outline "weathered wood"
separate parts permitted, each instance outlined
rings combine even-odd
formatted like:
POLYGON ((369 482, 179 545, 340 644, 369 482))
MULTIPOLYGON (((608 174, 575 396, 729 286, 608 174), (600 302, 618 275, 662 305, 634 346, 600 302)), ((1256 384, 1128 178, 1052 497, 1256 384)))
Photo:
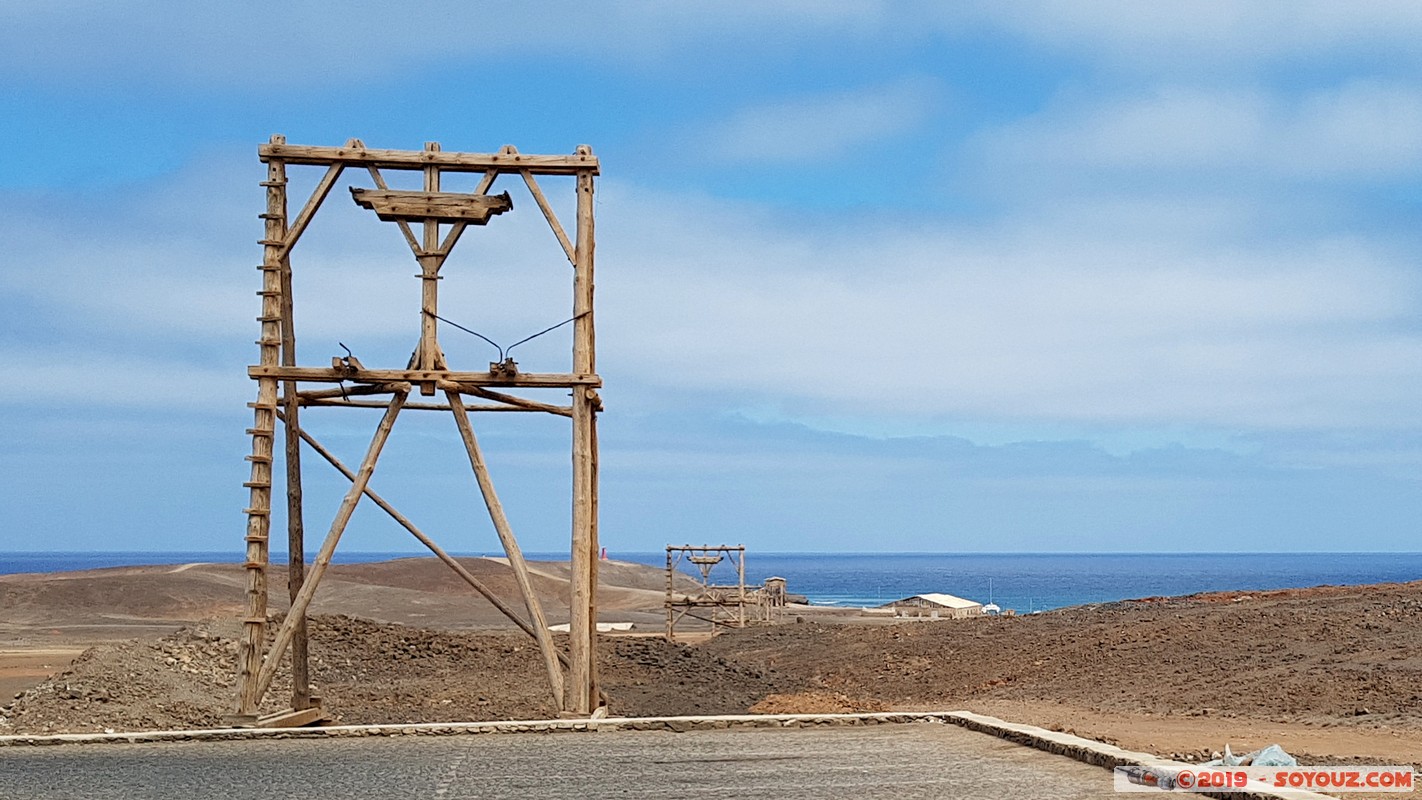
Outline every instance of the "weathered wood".
POLYGON ((545 197, 532 173, 527 170, 520 170, 522 177, 526 185, 564 251, 570 263, 576 265, 577 257, 574 247, 545 197))
MULTIPOLYGON (((397 388, 390 385, 375 384, 373 385, 362 384, 353 386, 330 389, 312 390, 301 390, 296 393, 296 397, 301 401, 318 399, 341 398, 352 396, 386 394, 394 392, 397 388)), ((382 408, 386 403, 381 403, 382 408)))
MULTIPOLYGON (((595 395, 588 385, 573 388, 572 475, 572 525, 569 652, 571 663, 565 697, 565 711, 581 715, 591 713, 597 698, 594 669, 596 646, 596 562, 598 545, 594 520, 596 481, 592 422, 595 395)), ((593 178, 591 173, 580 173, 577 178, 577 237, 574 266, 574 312, 573 363, 575 373, 595 373, 593 306, 594 232, 593 225, 593 178)), ((578 152, 588 152, 583 145, 578 152)))
POLYGON ((280 660, 295 634, 297 621, 304 616, 339 541, 373 473, 380 454, 406 397, 406 392, 398 392, 392 398, 385 414, 378 426, 365 456, 350 488, 343 499, 326 537, 297 596, 292 600, 291 607, 267 654, 258 677, 256 699, 258 704, 273 680, 280 660))
POLYGON ((355 202, 365 208, 374 210, 380 219, 386 221, 421 221, 433 219, 444 222, 463 222, 467 224, 485 225, 491 216, 501 214, 512 209, 512 201, 507 192, 499 195, 478 195, 454 193, 364 189, 352 187, 350 191, 355 202))
POLYGON ((446 401, 452 406, 454 418, 492 522, 508 558, 526 605, 530 622, 535 627, 535 635, 545 663, 556 708, 564 708, 564 694, 563 677, 541 603, 532 585, 531 578, 520 547, 512 531, 495 489, 481 450, 459 393, 455 391, 445 390, 446 401))
MULTIPOLYGON (((283 384, 284 423, 288 536, 288 594, 290 600, 294 600, 304 579, 304 522, 301 474, 298 404, 296 397, 297 384, 291 380, 283 384)), ((287 229, 282 250, 281 269, 281 362, 283 366, 296 366, 293 288, 290 250, 343 167, 333 164, 297 219, 297 225, 287 229)), ((301 711, 312 707, 308 650, 308 634, 306 620, 304 614, 297 622, 292 645, 292 708, 301 711)))
MULTIPOLYGON (((466 221, 457 221, 452 225, 438 248, 437 253, 441 259, 441 266, 452 250, 470 223, 466 221)), ((473 194, 478 195, 486 195, 499 174, 498 170, 490 170, 483 177, 473 194)), ((504 192, 502 196, 508 199, 508 193, 504 192)), ((509 198, 509 209, 512 209, 512 202, 509 198)))
POLYGON ((538 411, 571 417, 572 411, 571 406, 558 406, 489 390, 479 386, 449 381, 440 381, 440 388, 471 394, 490 400, 529 411, 538 411))
MULTIPOLYGON (((421 337, 415 356, 415 363, 421 370, 445 369, 443 354, 438 345, 437 315, 438 311, 438 273, 446 258, 435 253, 439 244, 439 220, 426 218, 423 223, 422 251, 418 259, 421 266, 422 294, 421 337)), ((432 194, 439 192, 441 186, 439 166, 428 163, 423 169, 423 185, 425 192, 432 194)), ((420 384, 421 395, 432 396, 435 392, 435 383, 427 381, 420 384)), ((425 146, 425 154, 438 153, 441 146, 436 142, 427 142, 425 146)))
MULTIPOLYGON (((471 412, 554 413, 563 416, 571 416, 571 407, 554 407, 557 411, 552 410, 505 405, 466 404, 466 410, 471 412)), ((376 401, 345 401, 338 399, 318 399, 304 400, 300 401, 303 407, 340 407, 363 408, 384 408, 386 404, 376 401)), ((435 403, 407 402, 403 410, 451 411, 449 404, 435 403)))
MULTIPOLYGON (((589 517, 590 531, 589 542, 590 576, 593 604, 591 619, 592 629, 589 635, 597 637, 597 588, 600 584, 599 571, 601 561, 599 527, 599 454, 597 425, 598 419, 597 414, 602 410, 601 401, 594 391, 590 389, 590 415, 588 420, 590 453, 590 512, 589 517)), ((594 651, 589 662, 589 684, 592 691, 606 703, 605 695, 601 692, 594 638, 594 651)))
POLYGON ((520 373, 511 376, 502 373, 431 370, 354 369, 319 367, 290 367, 260 365, 248 367, 248 376, 255 379, 268 378, 309 382, 347 383, 434 382, 444 380, 481 387, 558 388, 576 386, 601 386, 602 378, 593 374, 520 373))
MULTIPOLYGON (((272 474, 271 463, 274 449, 275 413, 278 388, 275 377, 259 378, 251 436, 250 474, 246 534, 246 602, 238 658, 238 714, 254 715, 260 702, 259 677, 263 658, 267 605, 267 568, 268 564, 272 474)), ((262 315, 259 360, 262 367, 275 368, 280 360, 282 293, 280 242, 285 234, 286 184, 285 164, 278 160, 268 161, 265 221, 261 303, 262 315)), ((284 143, 284 138, 278 135, 271 138, 273 145, 284 143)))
MULTIPOLYGON (((421 254, 421 247, 419 241, 414 235, 411 227, 408 221, 399 218, 396 222, 411 249, 417 256, 421 254)), ((367 169, 378 189, 385 190, 389 188, 378 168, 371 166, 367 169)))
POLYGON ((347 147, 307 146, 272 143, 259 147, 259 156, 263 162, 278 158, 289 164, 318 165, 342 164, 385 169, 421 169, 428 165, 436 165, 448 172, 478 172, 496 169, 505 171, 527 169, 537 175, 573 175, 583 173, 598 174, 599 160, 588 151, 569 155, 526 155, 515 153, 492 154, 425 152, 347 147))
POLYGON ((261 728, 292 728, 308 726, 328 719, 326 712, 319 708, 298 709, 294 708, 260 717, 255 720, 254 726, 261 728))
POLYGON ((282 237, 283 243, 280 248, 282 257, 287 258, 290 252, 302 235, 316 212, 324 201, 344 170, 344 166, 340 164, 332 164, 319 182, 303 208, 282 237))

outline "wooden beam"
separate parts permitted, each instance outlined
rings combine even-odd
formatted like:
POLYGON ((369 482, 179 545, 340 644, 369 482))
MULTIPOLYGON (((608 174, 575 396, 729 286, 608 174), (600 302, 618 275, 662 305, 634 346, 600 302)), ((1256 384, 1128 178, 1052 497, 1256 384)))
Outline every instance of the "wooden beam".
POLYGON ((564 388, 575 386, 601 387, 602 379, 594 374, 521 373, 511 376, 486 372, 465 372, 442 370, 353 369, 320 367, 292 367, 258 365, 248 367, 248 376, 254 379, 269 378, 310 382, 392 383, 399 382, 446 381, 480 387, 564 388))
POLYGON ((527 170, 521 170, 521 174, 526 185, 563 249, 570 263, 576 265, 577 259, 574 247, 545 197, 532 173, 527 170))
POLYGON ((520 408, 529 411, 540 411, 568 417, 572 417, 572 409, 568 406, 558 406, 489 390, 478 386, 447 381, 442 381, 439 388, 471 394, 506 405, 520 408))
POLYGON ((309 224, 314 215, 326 198, 344 169, 344 165, 334 163, 327 170, 303 208, 282 238, 283 243, 279 249, 283 258, 287 257, 309 224))
MULTIPOLYGON (((412 366, 425 370, 442 369, 446 367, 443 354, 438 345, 438 273, 446 258, 436 253, 439 242, 439 220, 426 218, 423 222, 421 251, 418 258, 421 268, 421 310, 421 338, 412 359, 412 366)), ((428 193, 438 193, 442 186, 439 165, 427 164, 423 168, 423 190, 428 193)), ((435 395, 435 384, 427 381, 420 384, 421 395, 430 396, 435 395)), ((424 152, 428 154, 439 153, 440 145, 436 142, 426 142, 424 152)))
MULTIPOLYGON (((283 383, 283 405, 286 410, 284 431, 286 478, 288 541, 288 600, 294 600, 304 579, 304 516, 299 437, 297 431, 299 424, 296 381, 283 383)), ((291 248, 342 170, 341 165, 333 165, 310 198, 294 226, 285 232, 281 262, 281 362, 283 366, 295 366, 297 362, 295 343, 293 282, 290 255, 291 248)), ((298 713, 313 707, 310 685, 307 624, 303 614, 297 624, 292 644, 291 705, 298 713)))
POLYGON ((295 634, 298 620, 303 618, 344 531, 373 474, 377 461, 406 397, 406 392, 398 392, 392 398, 385 414, 378 426, 352 485, 345 495, 319 552, 267 654, 258 677, 256 695, 258 704, 269 688, 281 659, 295 634))
MULTIPOLYGON (((313 390, 304 390, 296 392, 296 396, 299 401, 304 401, 318 399, 343 398, 350 396, 359 396, 394 393, 404 384, 387 385, 375 384, 360 384, 353 386, 329 389, 313 390)), ((381 403, 382 408, 386 403, 381 403)))
MULTIPOLYGON (((593 423, 596 406, 596 394, 591 386, 577 386, 572 391, 572 521, 569 655, 571 662, 565 696, 565 712, 580 715, 590 714, 597 699, 595 664, 596 652, 596 588, 598 548, 597 529, 593 516, 596 512, 597 477, 593 423)), ((575 248, 573 301, 574 307, 573 366, 577 373, 595 373, 593 310, 594 229, 593 224, 593 173, 580 173, 577 177, 577 240, 575 248)), ((579 146, 579 152, 591 152, 584 146, 579 146)))
MULTIPOLYGON (((448 256, 459 239, 467 228, 468 222, 461 221, 453 224, 440 245, 437 252, 441 257, 441 265, 448 256)), ((474 193, 476 195, 486 195, 499 174, 498 170, 491 170, 484 175, 474 193)), ((507 191, 502 195, 507 197, 507 191)))
POLYGON ((304 727, 328 719, 325 711, 319 708, 307 708, 305 709, 291 709, 262 716, 256 719, 254 726, 261 728, 291 728, 304 727))
MULTIPOLYGON (((406 220, 395 220, 413 252, 418 256, 421 254, 421 247, 410 226, 406 220)), ((368 170, 378 189, 385 190, 389 188, 378 168, 369 165, 368 170)))
POLYGON ((453 409, 453 414, 478 484, 496 531, 515 574, 516 581, 523 595, 530 622, 534 626, 536 638, 545 663, 556 708, 564 709, 564 695, 563 676, 541 604, 532 585, 530 575, 521 550, 509 524, 495 489, 481 450, 459 393, 455 391, 445 390, 446 400, 453 409))
MULTIPOLYGON (((477 225, 485 225, 491 216, 501 214, 512 209, 512 201, 507 192, 499 195, 481 195, 439 192, 424 192, 389 190, 375 190, 352 187, 350 191, 355 202, 364 208, 374 210, 380 219, 386 221, 423 221, 460 222, 477 225)), ((426 251, 439 249, 437 245, 426 251)))
MULTIPOLYGON (((562 416, 571 416, 571 408, 553 406, 549 409, 531 408, 507 405, 466 404, 466 409, 471 412, 501 412, 534 413, 542 412, 558 414, 562 416)), ((345 401, 338 399, 318 399, 304 400, 300 401, 303 407, 340 407, 363 408, 384 408, 386 404, 376 401, 345 401)), ((451 411, 449 404, 433 403, 407 402, 403 410, 451 411)))
POLYGON ((537 175, 573 175, 581 173, 598 174, 600 161, 582 146, 574 155, 528 155, 516 153, 490 154, 373 149, 362 147, 309 146, 272 143, 259 147, 259 156, 263 162, 278 158, 289 164, 314 165, 342 164, 350 166, 408 170, 422 169, 430 164, 452 172, 479 172, 495 169, 508 171, 526 169, 537 175))

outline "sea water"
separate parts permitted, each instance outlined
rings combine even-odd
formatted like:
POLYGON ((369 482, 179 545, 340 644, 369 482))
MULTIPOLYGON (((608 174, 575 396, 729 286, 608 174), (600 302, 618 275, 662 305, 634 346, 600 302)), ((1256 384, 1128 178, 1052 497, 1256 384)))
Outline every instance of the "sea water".
MULTIPOLYGON (((1179 595, 1205 591, 1252 591, 1325 585, 1348 585, 1422 580, 1422 553, 1297 553, 1103 554, 816 554, 760 553, 751 550, 746 557, 746 583, 754 585, 773 575, 786 578, 789 592, 807 596, 812 602, 842 606, 873 606, 921 593, 942 592, 1024 612, 1158 595, 1179 595)), ((68 571, 127 565, 242 561, 241 552, 138 552, 134 553, 0 553, 0 573, 68 571)), ((425 553, 378 553, 338 552, 336 562, 358 563, 429 554, 425 553)), ((611 558, 664 567, 665 553, 611 553, 611 558)), ((735 582, 729 563, 722 563, 711 576, 716 583, 735 582)), ((566 553, 529 553, 529 559, 566 559, 566 553)), ((284 563, 286 554, 272 554, 273 563, 284 563)), ((464 553, 468 555, 502 555, 498 553, 464 553)))

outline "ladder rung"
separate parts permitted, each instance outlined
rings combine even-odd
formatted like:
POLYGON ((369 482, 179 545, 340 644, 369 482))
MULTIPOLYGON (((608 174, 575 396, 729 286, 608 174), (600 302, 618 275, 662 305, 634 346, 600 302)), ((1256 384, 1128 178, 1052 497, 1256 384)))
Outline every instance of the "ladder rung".
POLYGON ((281 240, 261 239, 257 243, 266 246, 282 246, 286 243, 281 240))
POLYGON ((257 214, 258 218, 270 220, 275 219, 284 219, 286 215, 282 214, 277 214, 269 213, 263 212, 265 213, 257 214))
POLYGON ((242 620, 244 624, 255 625, 260 624, 264 625, 267 621, 265 617, 249 617, 242 620))
POLYGON ((255 292, 256 295, 265 297, 266 296, 281 296, 282 292, 278 290, 260 290, 255 292))
POLYGON ((263 463, 270 464, 273 460, 271 456, 253 454, 253 455, 244 456, 244 460, 255 463, 263 463))
POLYGON ((258 322, 279 322, 283 318, 279 315, 263 315, 255 318, 258 322))
POLYGON ((283 186, 287 185, 287 180, 281 180, 275 181, 267 180, 263 180, 259 185, 266 187, 283 186))
MULTIPOLYGON (((250 516, 270 516, 271 512, 270 509, 262 510, 264 509, 244 508, 243 513, 250 516)), ((259 540, 266 541, 265 537, 249 537, 248 541, 259 540)))
POLYGON ((279 407, 274 403, 262 403, 252 402, 246 404, 248 408, 260 410, 270 410, 274 411, 279 407))
POLYGON ((272 486, 271 482, 251 481, 243 483, 243 486, 250 489, 254 488, 259 489, 268 489, 272 486))
POLYGON ((274 430, 268 429, 249 428, 245 431, 247 435, 256 436, 263 436, 270 437, 274 436, 274 430))

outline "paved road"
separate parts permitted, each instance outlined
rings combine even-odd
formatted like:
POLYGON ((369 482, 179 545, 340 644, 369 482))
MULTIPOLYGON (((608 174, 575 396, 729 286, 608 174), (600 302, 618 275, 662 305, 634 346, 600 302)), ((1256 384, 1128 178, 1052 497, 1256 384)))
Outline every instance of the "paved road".
POLYGON ((618 732, 173 743, 0 748, 0 798, 88 800, 170 798, 192 800, 391 798, 626 798, 699 798, 756 797, 765 800, 825 800, 829 798, 1006 798, 1066 800, 1114 797, 1109 771, 949 725, 903 724, 868 727, 687 732, 618 732))

